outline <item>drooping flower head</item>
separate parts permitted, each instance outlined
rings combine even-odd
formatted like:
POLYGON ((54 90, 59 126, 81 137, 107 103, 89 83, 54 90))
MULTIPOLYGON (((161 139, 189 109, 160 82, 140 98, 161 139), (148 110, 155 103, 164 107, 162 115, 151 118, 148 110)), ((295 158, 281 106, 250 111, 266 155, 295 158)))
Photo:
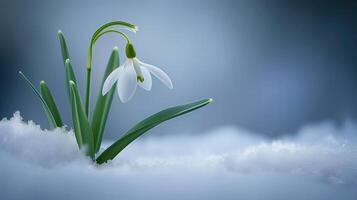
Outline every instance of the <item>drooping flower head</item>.
POLYGON ((164 71, 157 67, 143 62, 139 60, 136 56, 136 52, 134 47, 132 43, 128 43, 125 49, 127 60, 117 68, 110 73, 106 79, 103 86, 102 91, 103 96, 111 89, 117 81, 117 87, 118 93, 120 100, 124 103, 128 102, 134 95, 137 87, 137 85, 148 91, 150 91, 152 87, 152 74, 157 78, 165 85, 170 89, 174 88, 172 82, 170 78, 164 71))

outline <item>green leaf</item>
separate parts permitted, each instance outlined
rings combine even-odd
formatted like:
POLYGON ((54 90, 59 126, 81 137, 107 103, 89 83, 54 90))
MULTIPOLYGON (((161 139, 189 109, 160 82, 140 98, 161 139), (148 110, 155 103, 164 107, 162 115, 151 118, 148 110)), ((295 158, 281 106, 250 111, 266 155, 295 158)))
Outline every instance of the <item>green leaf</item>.
POLYGON ((33 91, 40 100, 47 116, 49 122, 52 127, 54 128, 58 127, 56 122, 55 118, 52 113, 51 110, 44 99, 43 99, 41 95, 36 89, 27 77, 20 71, 19 72, 19 73, 21 76, 23 78, 33 91))
POLYGON ((66 59, 65 64, 65 73, 67 88, 69 98, 70 96, 70 87, 69 82, 72 81, 77 85, 76 77, 75 76, 72 65, 70 59, 66 59))
POLYGON ((47 106, 49 109, 54 119, 57 126, 58 127, 62 127, 63 125, 63 123, 60 114, 56 105, 53 97, 52 94, 47 85, 44 81, 41 81, 40 84, 40 89, 41 95, 45 102, 46 102, 47 106))
POLYGON ((58 37, 60 42, 62 55, 63 61, 64 64, 66 60, 69 59, 70 59, 69 53, 65 38, 62 32, 60 31, 58 31, 58 37))
POLYGON ((87 148, 87 155, 88 155, 93 158, 95 153, 94 146, 93 136, 91 127, 83 109, 80 97, 77 86, 76 85, 73 81, 70 81, 69 86, 70 84, 70 94, 72 113, 72 118, 75 135, 78 145, 80 149, 84 146, 87 148))
MULTIPOLYGON (((100 90, 99 93, 92 118, 92 123, 91 123, 94 137, 95 149, 97 153, 99 149, 100 148, 104 130, 106 124, 107 118, 111 105, 114 93, 115 93, 115 87, 113 87, 107 94, 103 96, 100 90)), ((114 48, 109 59, 102 81, 100 89, 102 88, 105 81, 109 74, 115 69, 119 66, 119 56, 118 49, 114 48)))
POLYGON ((96 160, 97 164, 101 164, 110 160, 111 160, 119 153, 129 144, 147 131, 165 121, 192 111, 199 108, 204 106, 212 102, 212 99, 205 99, 196 102, 178 106, 172 107, 159 112, 147 118, 140 122, 131 129, 126 133, 118 140, 104 151, 96 160))
POLYGON ((63 61, 65 68, 66 82, 68 95, 70 98, 70 90, 69 81, 72 80, 76 85, 77 83, 76 78, 74 73, 73 68, 70 61, 70 57, 68 49, 65 38, 62 32, 60 30, 58 33, 58 37, 60 42, 62 55, 63 61))

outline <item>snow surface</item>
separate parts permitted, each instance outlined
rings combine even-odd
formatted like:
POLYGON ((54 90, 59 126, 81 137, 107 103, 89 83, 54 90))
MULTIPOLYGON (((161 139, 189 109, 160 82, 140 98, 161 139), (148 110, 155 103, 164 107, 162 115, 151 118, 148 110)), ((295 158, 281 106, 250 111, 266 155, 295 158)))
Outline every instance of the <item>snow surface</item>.
MULTIPOLYGON (((90 162, 78 149, 72 132, 64 129, 44 130, 31 121, 25 123, 17 111, 11 119, 3 119, 0 123, 0 199, 224 199, 357 199, 357 124, 349 120, 340 125, 331 122, 327 122, 306 126, 293 136, 274 139, 265 138, 258 134, 234 127, 221 127, 206 133, 187 133, 157 137, 153 135, 140 139, 129 146, 114 160, 107 164, 98 166, 90 162)), ((112 142, 107 140, 106 145, 112 142)))

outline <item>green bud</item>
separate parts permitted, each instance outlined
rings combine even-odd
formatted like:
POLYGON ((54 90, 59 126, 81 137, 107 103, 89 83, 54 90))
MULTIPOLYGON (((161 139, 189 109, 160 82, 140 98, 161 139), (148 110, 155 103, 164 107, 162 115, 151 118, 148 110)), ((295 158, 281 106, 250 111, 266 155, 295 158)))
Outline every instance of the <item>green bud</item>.
POLYGON ((134 47, 132 43, 127 43, 125 50, 127 58, 135 58, 136 56, 135 48, 134 47))

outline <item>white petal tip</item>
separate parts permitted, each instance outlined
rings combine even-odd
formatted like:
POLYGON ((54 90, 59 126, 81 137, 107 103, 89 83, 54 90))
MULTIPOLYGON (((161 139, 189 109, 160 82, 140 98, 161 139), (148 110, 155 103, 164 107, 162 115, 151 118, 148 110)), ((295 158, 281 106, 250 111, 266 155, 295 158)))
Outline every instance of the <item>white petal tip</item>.
POLYGON ((109 88, 103 87, 102 92, 101 91, 102 96, 104 96, 108 93, 111 88, 109 88))
POLYGON ((62 32, 59 28, 58 33, 58 34, 62 34, 62 32))
POLYGON ((121 102, 123 103, 127 103, 130 99, 124 99, 119 96, 121 102))
POLYGON ((102 96, 105 96, 107 92, 103 90, 102 89, 102 94, 101 92, 102 96))
POLYGON ((209 103, 213 102, 213 100, 214 99, 210 98, 208 100, 209 103))
POLYGON ((173 85, 170 79, 168 77, 168 82, 164 83, 170 90, 173 89, 173 85))
POLYGON ((113 49, 114 51, 118 51, 118 47, 116 45, 113 49))

